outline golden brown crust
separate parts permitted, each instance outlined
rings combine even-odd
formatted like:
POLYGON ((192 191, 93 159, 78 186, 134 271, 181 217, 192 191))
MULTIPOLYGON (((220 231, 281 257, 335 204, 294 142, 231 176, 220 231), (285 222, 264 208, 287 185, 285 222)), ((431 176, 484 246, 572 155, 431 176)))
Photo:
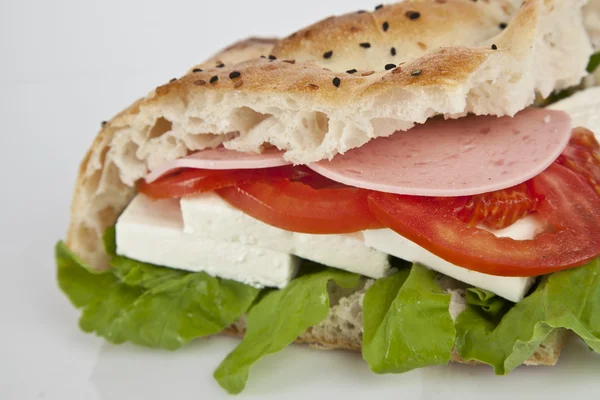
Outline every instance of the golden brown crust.
POLYGON ((261 56, 269 56, 272 52, 273 47, 277 43, 278 39, 274 38, 267 38, 251 37, 237 42, 220 51, 209 59, 202 63, 190 68, 189 72, 191 72, 195 69, 201 68, 199 69, 213 68, 217 65, 222 63, 226 64, 234 64, 243 61, 258 58, 261 56))
POLYGON ((294 58, 299 61, 315 61, 321 66, 340 72, 352 69, 381 71, 387 63, 398 63, 417 58, 439 48, 457 46, 471 47, 502 32, 499 24, 509 22, 511 7, 503 8, 507 1, 483 2, 475 2, 460 0, 437 1, 429 0, 420 0, 387 5, 372 12, 357 12, 337 17, 331 17, 299 31, 278 43, 273 50, 273 54, 281 58, 294 58))
POLYGON ((271 39, 250 39, 234 44, 207 62, 195 67, 203 70, 157 88, 154 96, 146 100, 145 105, 157 104, 173 96, 188 96, 198 93, 215 91, 226 94, 233 91, 263 95, 294 94, 304 97, 305 101, 330 106, 360 102, 396 89, 427 88, 435 85, 438 90, 451 90, 465 83, 473 73, 492 57, 500 62, 504 54, 516 51, 520 47, 513 42, 529 48, 536 31, 536 22, 541 4, 537 1, 528 1, 517 16, 519 24, 507 30, 497 41, 505 46, 494 51, 490 46, 477 45, 501 33, 498 23, 510 17, 500 7, 483 2, 466 2, 462 0, 453 0, 443 3, 432 0, 420 0, 390 5, 372 13, 355 13, 337 17, 331 17, 278 42, 271 39), (404 46, 402 54, 391 56, 391 48, 406 40, 415 41, 419 44, 410 52, 404 46), (258 49, 271 50, 276 60, 265 58, 246 58, 248 49, 255 55, 258 49), (419 12, 421 17, 413 20, 406 15, 412 12, 419 12), (334 48, 334 54, 326 60, 322 55, 334 48), (392 63, 400 66, 392 70, 385 70, 386 65, 392 63), (382 31, 382 23, 387 21, 390 27, 386 33, 382 31), (241 74, 239 78, 230 79, 229 75, 235 71, 241 74), (247 60, 240 63, 228 62, 232 58, 247 60), (367 43, 372 47, 365 49, 359 45, 367 43), (356 69, 358 73, 346 74, 350 69, 356 69), (340 80, 339 87, 334 84, 335 78, 340 80), (435 43, 426 45, 427 38, 435 43), (523 39, 531 36, 530 41, 523 39))
POLYGON ((459 85, 479 67, 495 52, 489 48, 472 49, 461 47, 440 50, 390 71, 381 71, 364 76, 364 70, 354 74, 341 74, 324 69, 313 63, 290 62, 286 60, 255 59, 238 64, 215 68, 206 69, 201 72, 189 74, 180 79, 157 88, 155 97, 146 101, 146 104, 159 103, 169 96, 181 96, 206 91, 225 92, 236 91, 243 93, 277 94, 282 92, 305 96, 307 101, 325 103, 329 106, 334 105, 360 102, 365 98, 369 98, 399 87, 421 87, 436 86, 450 89, 459 85), (241 76, 231 79, 229 75, 237 71, 241 76), (339 86, 334 83, 335 78, 339 79, 339 86))

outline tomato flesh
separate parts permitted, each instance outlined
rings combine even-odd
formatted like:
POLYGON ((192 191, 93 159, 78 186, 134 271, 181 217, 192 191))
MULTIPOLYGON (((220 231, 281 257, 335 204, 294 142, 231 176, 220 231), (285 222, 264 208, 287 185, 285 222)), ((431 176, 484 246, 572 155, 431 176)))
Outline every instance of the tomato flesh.
POLYGON ((143 181, 138 185, 138 191, 154 199, 182 198, 196 195, 235 185, 237 183, 252 181, 274 180, 285 179, 300 179, 307 174, 304 170, 294 168, 289 166, 272 168, 251 170, 217 170, 195 169, 183 169, 162 177, 151 183, 143 181))
POLYGON ((536 211, 540 199, 534 195, 528 182, 520 185, 510 188, 480 195, 467 197, 465 207, 457 214, 460 220, 472 226, 482 224, 487 227, 493 229, 503 229, 513 224, 523 218, 536 211))
POLYGON ((367 229, 382 228, 381 224, 370 212, 368 204, 369 191, 347 187, 322 176, 303 166, 287 166, 274 168, 255 170, 217 170, 185 169, 160 178, 152 183, 141 182, 138 187, 139 192, 155 199, 178 198, 193 196, 206 192, 215 191, 224 199, 247 214, 272 226, 295 232, 318 234, 333 234, 352 233, 367 229))
POLYGON ((225 200, 245 213, 261 221, 284 230, 302 233, 319 234, 337 234, 352 233, 368 229, 376 229, 384 226, 371 214, 368 203, 369 191, 350 187, 317 189, 305 183, 283 180, 275 182, 250 182, 217 190, 218 194, 225 200))
POLYGON ((600 196, 600 144, 596 141, 593 132, 583 128, 578 128, 574 130, 570 144, 559 158, 557 162, 584 177, 596 192, 600 196))
POLYGON ((459 219, 458 213, 464 206, 464 199, 450 198, 432 198, 376 193, 371 194, 369 198, 371 210, 376 217, 391 229, 449 262, 482 273, 503 276, 537 276, 582 265, 600 255, 600 199, 584 178, 559 164, 555 163, 531 182, 534 193, 541 199, 537 213, 548 221, 549 229, 532 240, 519 241, 508 238, 499 238, 489 232, 469 225, 459 219))

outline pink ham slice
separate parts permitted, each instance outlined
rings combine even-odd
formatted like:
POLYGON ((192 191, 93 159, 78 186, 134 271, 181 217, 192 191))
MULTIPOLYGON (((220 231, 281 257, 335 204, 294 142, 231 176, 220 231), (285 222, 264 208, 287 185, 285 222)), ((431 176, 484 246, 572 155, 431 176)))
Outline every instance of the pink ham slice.
POLYGON ((540 174, 554 162, 566 147, 571 135, 570 117, 564 112, 532 108, 521 112, 514 117, 473 116, 454 120, 433 120, 405 132, 398 132, 389 137, 376 139, 359 148, 337 156, 332 161, 324 161, 309 165, 311 169, 328 178, 347 185, 378 191, 407 195, 453 197, 480 194, 508 188, 524 182, 540 174))
POLYGON ((276 167, 292 164, 283 159, 284 152, 280 151, 275 148, 271 148, 264 151, 260 154, 245 153, 229 150, 223 147, 203 150, 194 153, 184 158, 172 161, 154 170, 145 177, 146 182, 150 183, 156 180, 162 176, 172 171, 183 168, 207 169, 216 170, 243 169, 259 169, 276 167))

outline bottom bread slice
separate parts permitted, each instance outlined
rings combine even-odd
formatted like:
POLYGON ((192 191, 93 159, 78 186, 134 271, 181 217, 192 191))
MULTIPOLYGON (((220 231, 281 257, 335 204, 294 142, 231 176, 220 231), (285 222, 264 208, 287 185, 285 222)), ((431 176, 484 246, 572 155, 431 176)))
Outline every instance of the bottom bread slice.
MULTIPOLYGON (((362 348, 362 301, 365 293, 371 282, 367 282, 364 287, 351 293, 330 288, 331 309, 326 319, 319 324, 306 330, 295 342, 299 344, 306 344, 314 348, 325 350, 343 349, 360 352, 362 348)), ((535 352, 524 364, 530 366, 552 366, 556 364, 568 336, 568 331, 563 329, 557 329, 543 342, 535 352)), ((224 335, 243 337, 246 331, 246 317, 244 316, 223 331, 224 335)), ((451 361, 471 365, 482 364, 476 361, 467 361, 461 358, 455 349, 451 356, 451 361)))

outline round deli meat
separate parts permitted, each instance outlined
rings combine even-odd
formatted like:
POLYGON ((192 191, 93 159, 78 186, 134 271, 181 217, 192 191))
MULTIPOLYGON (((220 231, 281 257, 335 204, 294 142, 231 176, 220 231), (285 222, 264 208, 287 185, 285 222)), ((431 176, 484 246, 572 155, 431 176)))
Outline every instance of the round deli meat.
POLYGON ((513 117, 471 116, 454 120, 432 120, 409 131, 396 133, 389 137, 376 139, 359 148, 337 156, 330 161, 323 161, 309 165, 313 170, 328 178, 347 185, 384 192, 407 195, 451 197, 480 194, 508 188, 524 182, 540 174, 554 162, 566 147, 571 135, 571 119, 565 112, 532 108, 522 111, 513 117))
POLYGON ((261 153, 245 153, 227 149, 223 147, 217 147, 219 148, 202 150, 194 153, 184 158, 178 159, 165 164, 155 169, 145 177, 146 182, 150 183, 167 174, 177 169, 186 168, 218 170, 243 169, 259 169, 276 167, 292 164, 283 158, 284 153, 275 148, 270 148, 265 150, 261 153))

